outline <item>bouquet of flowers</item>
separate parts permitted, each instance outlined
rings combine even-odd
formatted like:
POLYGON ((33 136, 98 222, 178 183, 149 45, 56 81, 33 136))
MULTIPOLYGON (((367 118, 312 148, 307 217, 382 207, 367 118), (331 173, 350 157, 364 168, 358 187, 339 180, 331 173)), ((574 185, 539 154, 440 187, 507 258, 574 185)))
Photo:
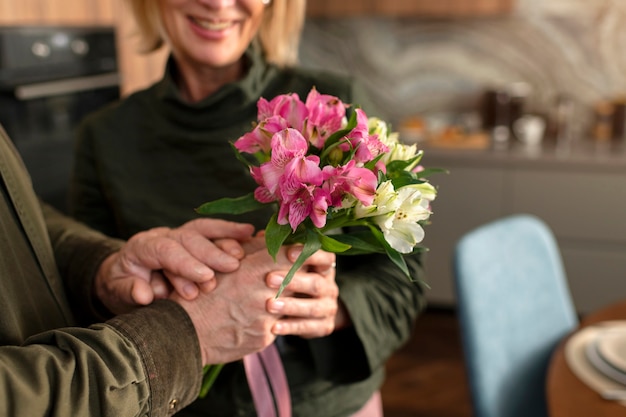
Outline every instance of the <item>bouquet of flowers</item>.
POLYGON ((387 123, 378 118, 368 117, 362 109, 355 108, 348 114, 349 105, 334 96, 322 94, 313 88, 303 103, 296 93, 280 95, 270 100, 262 98, 257 102, 258 120, 253 129, 236 140, 233 145, 237 158, 249 167, 251 175, 258 185, 254 192, 238 198, 226 198, 202 204, 196 211, 204 215, 223 213, 240 214, 273 204, 278 207, 265 229, 266 246, 274 258, 282 244, 303 243, 303 251, 283 280, 278 296, 307 258, 319 249, 342 254, 385 253, 410 278, 410 274, 403 255, 424 249, 417 245, 424 239, 423 225, 427 223, 431 214, 431 203, 436 197, 437 191, 427 180, 428 175, 440 169, 426 169, 420 164, 423 154, 416 146, 400 143, 397 133, 389 132, 387 123))
MULTIPOLYGON (((280 95, 269 101, 262 97, 258 102, 258 120, 253 129, 235 141, 233 147, 237 158, 248 167, 258 186, 252 193, 236 198, 225 198, 203 204, 195 210, 202 215, 225 214, 241 214, 271 205, 278 207, 265 228, 266 247, 274 259, 282 244, 303 243, 303 250, 284 279, 277 293, 277 298, 307 258, 320 249, 335 253, 352 254, 385 253, 411 279, 410 273, 402 255, 422 250, 418 245, 424 238, 423 225, 427 223, 431 214, 430 204, 436 197, 436 190, 427 180, 427 176, 441 169, 426 169, 420 164, 423 154, 416 146, 401 144, 397 133, 389 132, 387 123, 378 118, 368 117, 362 109, 356 108, 348 115, 349 106, 334 96, 322 94, 313 88, 303 103, 296 93, 280 95)), ((200 398, 206 395, 223 365, 206 366, 200 398)))

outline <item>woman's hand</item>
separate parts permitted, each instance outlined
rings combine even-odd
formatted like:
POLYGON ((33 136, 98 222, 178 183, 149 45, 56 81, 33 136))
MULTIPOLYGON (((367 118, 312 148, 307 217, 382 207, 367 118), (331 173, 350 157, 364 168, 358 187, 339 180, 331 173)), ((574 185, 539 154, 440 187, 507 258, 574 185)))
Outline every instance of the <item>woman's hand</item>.
MULTIPOLYGON (((335 281, 336 267, 336 257, 333 253, 318 251, 306 260, 304 265, 294 276, 279 298, 273 298, 268 301, 268 311, 274 313, 283 315, 281 319, 275 324, 272 330, 276 335, 296 335, 306 338, 322 337, 331 334, 335 329, 344 327, 350 324, 349 316, 344 306, 339 299, 339 290, 335 281)), ((272 271, 267 278, 267 285, 278 290, 287 271, 272 271)), ((293 246, 288 252, 289 259, 295 261, 301 251, 301 246, 293 246)))

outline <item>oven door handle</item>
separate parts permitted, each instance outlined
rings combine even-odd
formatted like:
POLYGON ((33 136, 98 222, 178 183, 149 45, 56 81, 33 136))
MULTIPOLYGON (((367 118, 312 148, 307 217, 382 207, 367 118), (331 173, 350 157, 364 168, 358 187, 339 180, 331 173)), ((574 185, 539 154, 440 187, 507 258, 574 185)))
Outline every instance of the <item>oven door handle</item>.
POLYGON ((73 93, 95 89, 120 86, 120 76, 118 72, 91 76, 79 77, 17 86, 14 91, 16 98, 23 101, 73 93))

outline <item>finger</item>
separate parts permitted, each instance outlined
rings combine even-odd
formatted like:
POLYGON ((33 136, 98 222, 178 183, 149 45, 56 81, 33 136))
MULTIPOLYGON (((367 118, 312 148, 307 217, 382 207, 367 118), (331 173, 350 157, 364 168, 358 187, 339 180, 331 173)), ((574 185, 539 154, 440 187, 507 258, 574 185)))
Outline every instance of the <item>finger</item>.
POLYGON ((190 221, 184 224, 181 228, 194 230, 201 234, 205 237, 210 239, 229 238, 241 241, 246 240, 252 237, 254 232, 254 226, 251 224, 228 221, 217 219, 202 218, 190 221))
POLYGON ((328 320, 317 320, 303 319, 285 318, 277 321, 272 328, 272 333, 276 335, 294 335, 306 338, 314 338, 328 336, 334 331, 334 325, 332 321, 328 320))
POLYGON ((245 252, 243 246, 242 248, 242 243, 234 239, 217 239, 212 242, 219 248, 219 249, 228 254, 240 260, 245 256, 245 252))
POLYGON ((143 280, 137 279, 133 281, 132 286, 130 291, 133 304, 142 305, 147 305, 151 303, 155 298, 155 294, 151 285, 143 280))
MULTIPOLYGON (((232 272, 239 267, 239 257, 234 256, 224 251, 210 240, 200 234, 186 230, 176 230, 171 232, 171 237, 179 243, 190 254, 210 268, 216 271, 223 272, 232 272)), ((226 241, 221 241, 226 244, 226 241)), ((232 240, 230 245, 232 247, 232 240)), ((241 253, 238 255, 241 257, 241 253)))
MULTIPOLYGON (((316 273, 311 273, 297 272, 285 289, 291 293, 304 294, 310 297, 317 298, 325 297, 330 298, 337 298, 339 291, 338 287, 334 279, 334 275, 330 276, 322 276, 316 273)), ((285 275, 282 271, 272 271, 265 280, 269 287, 277 289, 281 286, 285 275)), ((290 293, 284 293, 285 296, 290 293)))
MULTIPOLYGON (((336 262, 336 255, 333 253, 320 250, 314 253, 305 260, 304 265, 321 268, 320 270, 328 270, 332 264, 336 262)), ((294 245, 289 247, 287 253, 290 260, 294 262, 301 253, 302 251, 302 245, 294 245)))
POLYGON ((296 318, 321 319, 331 319, 334 323, 334 317, 337 311, 337 301, 329 298, 322 299, 302 298, 289 297, 289 298, 268 299, 267 306, 268 312, 296 318))
POLYGON ((151 271, 158 270, 167 270, 174 275, 183 276, 194 282, 204 282, 213 278, 215 273, 211 268, 196 258, 177 241, 165 235, 171 232, 168 230, 160 234, 155 229, 147 232, 141 232, 130 239, 119 255, 117 262, 122 270, 128 275, 133 275, 149 281, 151 271))
POLYGON ((310 271, 313 271, 330 278, 334 280, 336 272, 336 266, 337 266, 336 262, 333 262, 329 265, 315 265, 310 268, 310 271))
POLYGON ((150 278, 150 284, 155 299, 163 299, 168 298, 172 290, 172 287, 166 278, 161 271, 152 271, 150 278))
MULTIPOLYGON (((173 287, 176 292, 182 297, 187 300, 192 300, 196 298, 200 293, 200 289, 198 285, 194 282, 180 276, 171 273, 165 270, 164 273, 173 287)), ((213 278, 212 281, 216 281, 213 278)))

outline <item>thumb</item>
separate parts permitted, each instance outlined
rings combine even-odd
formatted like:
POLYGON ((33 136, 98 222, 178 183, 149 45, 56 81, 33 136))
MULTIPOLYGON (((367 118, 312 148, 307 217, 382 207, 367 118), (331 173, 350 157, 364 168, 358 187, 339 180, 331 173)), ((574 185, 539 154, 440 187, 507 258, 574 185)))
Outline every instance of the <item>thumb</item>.
POLYGON ((155 292, 151 285, 144 280, 137 278, 133 278, 126 280, 126 282, 118 288, 122 293, 120 298, 127 303, 142 305, 148 305, 154 300, 155 292), (127 287, 126 289, 122 287, 127 287))

